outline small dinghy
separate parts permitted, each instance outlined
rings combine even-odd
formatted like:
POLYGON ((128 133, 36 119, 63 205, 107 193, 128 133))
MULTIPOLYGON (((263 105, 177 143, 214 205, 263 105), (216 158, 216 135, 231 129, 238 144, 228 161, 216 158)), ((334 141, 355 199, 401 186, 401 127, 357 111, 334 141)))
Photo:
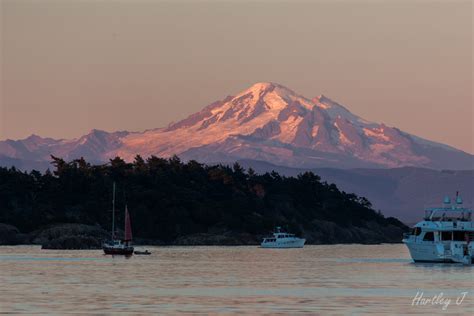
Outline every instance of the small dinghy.
POLYGON ((133 254, 138 255, 149 255, 152 253, 147 250, 143 251, 137 251, 139 250, 133 252, 135 253, 133 254))

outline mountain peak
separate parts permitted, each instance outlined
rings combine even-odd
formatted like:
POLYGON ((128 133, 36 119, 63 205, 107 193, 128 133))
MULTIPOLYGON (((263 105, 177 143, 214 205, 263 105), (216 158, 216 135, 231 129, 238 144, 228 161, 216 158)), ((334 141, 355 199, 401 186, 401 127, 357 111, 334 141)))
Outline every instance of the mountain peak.
POLYGON ((42 137, 38 135, 33 133, 34 134, 32 134, 26 138, 25 139, 25 140, 32 141, 39 141, 43 139, 42 137))
POLYGON ((242 92, 238 95, 235 97, 237 97, 251 93, 252 95, 259 96, 266 93, 275 92, 282 97, 292 95, 296 96, 297 94, 292 90, 280 84, 272 82, 257 82, 247 89, 242 92))
POLYGON ((271 82, 258 82, 254 84, 248 89, 251 90, 264 90, 269 88, 273 86, 275 84, 271 82))
POLYGON ((259 90, 266 90, 278 88, 291 91, 290 89, 278 83, 272 82, 258 82, 256 83, 255 83, 250 87, 246 90, 254 90, 252 91, 259 90))
POLYGON ((194 159, 203 162, 220 162, 244 159, 262 160, 280 165, 304 167, 337 167, 341 168, 418 166, 449 169, 472 166, 474 156, 446 149, 447 146, 424 140, 385 125, 366 121, 351 112, 342 105, 322 94, 311 100, 278 83, 270 82, 258 82, 236 95, 213 103, 187 118, 165 128, 149 130, 142 133, 110 132, 95 129, 80 138, 69 140, 45 140, 35 135, 28 140, 0 142, 0 155, 31 160, 48 159, 50 154, 67 158, 85 157, 97 161, 106 161, 112 157, 119 156, 131 161, 138 153, 145 157, 152 155, 167 157, 177 154, 184 159, 194 159))
POLYGON ((107 132, 103 130, 97 129, 93 128, 95 129, 91 129, 88 134, 89 135, 107 134, 107 132))

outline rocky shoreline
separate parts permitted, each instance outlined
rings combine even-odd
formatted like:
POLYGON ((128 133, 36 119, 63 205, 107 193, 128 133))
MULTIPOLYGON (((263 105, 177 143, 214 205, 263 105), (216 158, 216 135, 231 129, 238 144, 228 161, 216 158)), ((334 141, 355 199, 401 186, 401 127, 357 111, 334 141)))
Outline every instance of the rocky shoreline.
MULTIPOLYGON (((28 244, 41 245, 42 249, 100 249, 102 242, 110 237, 109 233, 100 227, 81 224, 62 224, 52 225, 27 234, 22 233, 14 226, 0 223, 0 245, 23 245, 28 244)), ((364 244, 400 243, 404 231, 399 227, 393 225, 383 226, 374 222, 365 223, 365 227, 342 227, 328 221, 314 221, 311 226, 315 229, 304 231, 302 235, 307 239, 307 244, 349 244, 353 243, 364 244)), ((167 241, 139 238, 135 238, 134 243, 142 245, 154 245, 205 246, 220 245, 227 246, 250 245, 259 245, 263 235, 256 235, 226 231, 227 232, 203 233, 181 236, 172 241, 167 241)))
POLYGON ((41 245, 43 249, 100 249, 102 241, 106 239, 109 235, 105 230, 97 226, 93 226, 80 224, 64 224, 52 225, 36 231, 27 234, 21 233, 15 226, 0 223, 0 245, 22 245, 26 244, 41 245))

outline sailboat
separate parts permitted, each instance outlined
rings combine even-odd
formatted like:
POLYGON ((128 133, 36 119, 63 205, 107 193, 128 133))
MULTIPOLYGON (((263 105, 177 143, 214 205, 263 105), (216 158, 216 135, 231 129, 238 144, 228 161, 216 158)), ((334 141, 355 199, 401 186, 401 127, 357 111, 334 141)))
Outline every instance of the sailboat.
POLYGON ((115 182, 113 185, 112 217, 112 236, 111 240, 104 242, 102 246, 105 254, 110 255, 124 255, 129 256, 133 254, 134 248, 131 244, 132 238, 132 234, 130 217, 127 206, 125 206, 125 232, 123 240, 117 239, 115 235, 115 182))

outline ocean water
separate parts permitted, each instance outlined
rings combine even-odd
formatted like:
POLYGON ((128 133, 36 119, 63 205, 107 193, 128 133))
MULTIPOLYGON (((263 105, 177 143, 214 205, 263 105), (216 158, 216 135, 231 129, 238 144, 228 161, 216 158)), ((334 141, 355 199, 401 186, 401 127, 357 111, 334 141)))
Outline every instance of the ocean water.
POLYGON ((457 314, 474 315, 474 267, 455 264, 414 264, 403 244, 392 245, 333 245, 307 246, 302 249, 263 249, 256 247, 136 247, 152 251, 151 256, 134 256, 130 258, 106 256, 99 250, 60 251, 56 250, 42 250, 36 246, 0 246, 0 313, 63 315, 69 313, 102 314, 179 314, 190 313, 213 314, 289 314, 332 315, 351 314, 355 315, 412 314, 457 314))

